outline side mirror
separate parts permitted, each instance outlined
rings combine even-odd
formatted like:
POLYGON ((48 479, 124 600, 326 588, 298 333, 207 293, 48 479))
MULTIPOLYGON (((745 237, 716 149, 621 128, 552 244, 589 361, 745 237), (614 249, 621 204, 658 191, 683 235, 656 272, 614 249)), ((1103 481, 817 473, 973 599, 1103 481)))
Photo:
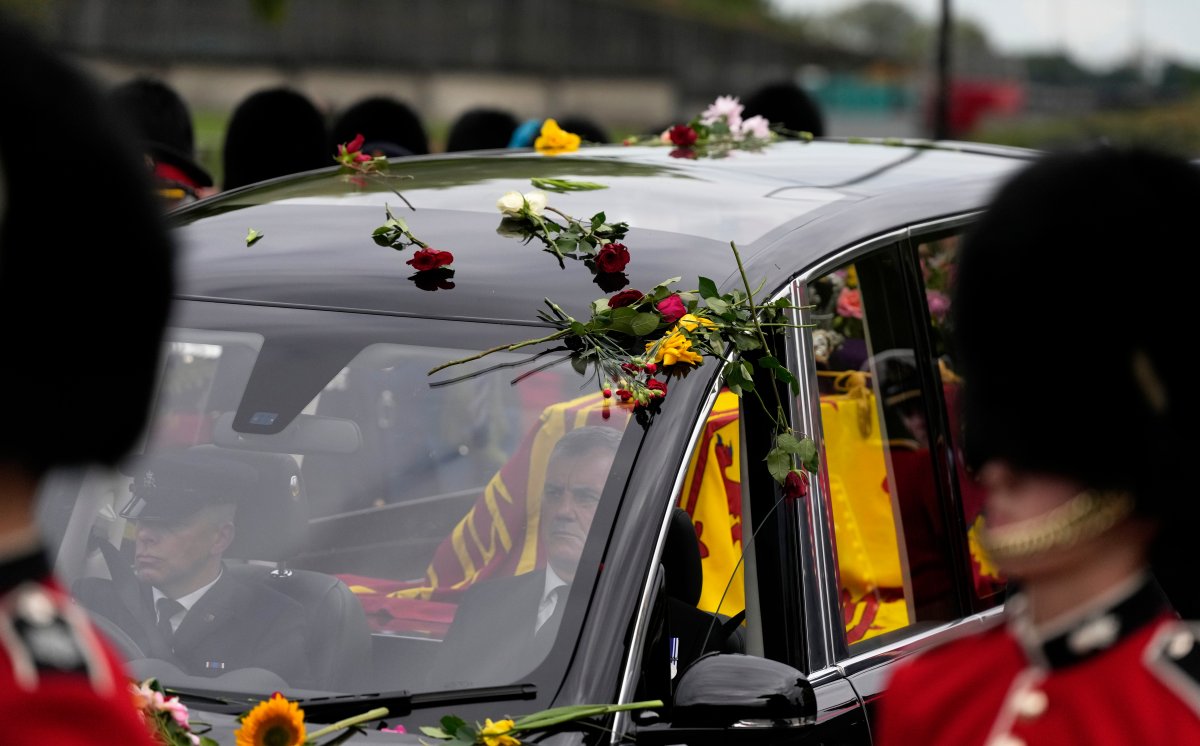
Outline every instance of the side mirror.
POLYGON ((638 728, 637 740, 652 743, 686 743, 691 746, 707 743, 776 743, 802 737, 816 719, 815 693, 803 673, 782 663, 749 655, 711 653, 698 659, 681 674, 676 686, 669 726, 661 724, 638 728))

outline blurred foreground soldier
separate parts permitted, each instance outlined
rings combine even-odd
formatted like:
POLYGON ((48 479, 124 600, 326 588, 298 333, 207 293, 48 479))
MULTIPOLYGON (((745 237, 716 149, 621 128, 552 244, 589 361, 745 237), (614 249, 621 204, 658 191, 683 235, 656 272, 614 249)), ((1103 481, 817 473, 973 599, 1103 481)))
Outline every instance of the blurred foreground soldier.
POLYGON ((1195 550, 1200 503, 1194 494, 1196 452, 1200 446, 1200 393, 1190 355, 1194 290, 1200 259, 1190 248, 1200 196, 1200 170, 1183 161, 1148 152, 1102 151, 1046 156, 1009 182, 964 241, 952 308, 954 354, 965 379, 964 433, 967 456, 987 491, 985 544, 993 560, 1014 586, 1001 624, 923 653, 898 670, 881 702, 880 733, 882 744, 1200 744, 1200 651, 1196 628, 1181 619, 1197 619, 1195 550), (1154 278, 1153 302, 1129 304, 1123 284, 1112 279, 1134 257, 1141 273, 1154 278), (1036 309, 1028 301, 1040 294, 1052 303, 1036 309))
POLYGON ((125 671, 107 643, 98 638, 82 610, 70 602, 48 563, 35 522, 36 489, 53 467, 117 463, 135 443, 145 424, 172 287, 172 249, 136 147, 123 139, 104 98, 84 75, 55 56, 12 22, 0 16, 0 91, 5 100, 22 102, 22 115, 0 117, 0 327, 8 357, 0 369, 0 395, 5 416, 0 432, 0 730, 5 744, 150 744, 149 735, 133 706, 125 671), (64 174, 89 173, 104 187, 75 200, 62 189, 64 174), (67 224, 77 237, 62 240, 67 224))

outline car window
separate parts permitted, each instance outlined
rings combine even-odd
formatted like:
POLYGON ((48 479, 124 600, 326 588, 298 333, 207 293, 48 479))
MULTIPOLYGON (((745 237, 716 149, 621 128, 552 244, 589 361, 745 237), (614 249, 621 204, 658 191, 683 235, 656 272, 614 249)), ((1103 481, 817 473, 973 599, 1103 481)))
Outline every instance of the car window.
POLYGON ((628 471, 629 464, 614 465, 631 409, 606 399, 561 353, 503 353, 429 377, 431 367, 475 353, 498 334, 493 325, 229 304, 188 303, 166 346, 160 391, 143 452, 118 469, 56 480, 45 514, 63 540, 56 560, 78 600, 115 636, 139 675, 156 675, 168 686, 268 693, 276 689, 330 691, 431 690, 517 682, 547 660, 558 636, 578 633, 604 544, 590 539, 609 532, 617 507, 602 500, 611 474, 628 471), (215 551, 221 564, 215 582, 192 599, 187 575, 215 551), (183 602, 182 621, 161 618, 160 594, 183 602))
POLYGON ((967 536, 971 581, 972 605, 977 611, 994 606, 1004 601, 1004 580, 983 551, 979 536, 984 522, 983 507, 984 501, 983 488, 967 470, 959 436, 959 402, 963 381, 956 372, 949 331, 952 292, 957 262, 957 255, 961 234, 956 232, 920 237, 914 241, 924 287, 934 354, 938 361, 936 373, 944 394, 950 444, 954 459, 953 468, 959 493, 959 505, 967 536))
POLYGON ((917 352, 916 312, 905 286, 899 246, 890 246, 831 271, 810 284, 813 357, 816 362, 824 456, 822 466, 828 494, 845 637, 852 649, 895 630, 957 618, 958 608, 953 569, 953 546, 942 508, 943 497, 930 444, 931 398, 936 396, 920 373, 917 352))

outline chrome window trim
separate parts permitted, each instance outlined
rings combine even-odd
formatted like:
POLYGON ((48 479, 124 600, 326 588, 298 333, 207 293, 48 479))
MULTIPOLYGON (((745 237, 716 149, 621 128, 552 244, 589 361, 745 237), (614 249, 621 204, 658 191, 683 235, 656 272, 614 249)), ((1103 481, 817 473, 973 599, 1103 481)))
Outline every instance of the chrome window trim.
MULTIPOLYGON (((650 572, 642 589, 617 702, 625 705, 631 702, 636 687, 638 671, 640 667, 644 640, 646 636, 658 572, 650 572)), ((666 507, 675 506, 682 492, 691 456, 706 425, 708 415, 714 406, 721 387, 721 378, 717 377, 707 395, 688 442, 671 491, 671 500, 666 507)), ((660 564, 671 519, 671 510, 665 510, 652 557, 651 568, 660 564)), ((617 744, 624 740, 624 735, 631 725, 630 712, 618 712, 615 717, 610 743, 617 744)))
POLYGON ((849 657, 822 671, 811 674, 809 678, 815 678, 819 674, 837 673, 846 678, 899 658, 898 653, 913 652, 934 646, 944 638, 956 637, 960 634, 976 633, 1002 621, 1003 609, 1002 605, 957 620, 953 620, 860 654, 849 657))
MULTIPOLYGON (((790 359, 798 368, 793 371, 800 383, 801 395, 792 399, 792 422, 809 428, 821 458, 817 479, 810 485, 808 518, 809 526, 803 527, 812 535, 805 543, 812 547, 814 564, 812 575, 818 587, 813 593, 803 588, 805 626, 809 636, 807 647, 811 668, 815 671, 842 666, 837 662, 854 660, 845 641, 835 562, 836 555, 830 517, 825 515, 828 495, 828 478, 822 427, 815 426, 821 421, 815 362, 811 357, 812 337, 810 328, 793 329, 787 344, 790 359), (808 401, 808 412, 798 412, 799 401, 808 401)), ((795 305, 805 306, 807 287, 811 282, 838 267, 885 246, 911 241, 929 233, 963 226, 975 221, 983 211, 972 211, 905 226, 859 242, 833 254, 796 275, 788 286, 795 305)), ((934 629, 905 638, 883 649, 893 649, 911 640, 920 640, 937 633, 934 629)), ((801 324, 808 322, 807 311, 801 311, 801 324)), ((961 624, 979 615, 958 620, 961 624)))

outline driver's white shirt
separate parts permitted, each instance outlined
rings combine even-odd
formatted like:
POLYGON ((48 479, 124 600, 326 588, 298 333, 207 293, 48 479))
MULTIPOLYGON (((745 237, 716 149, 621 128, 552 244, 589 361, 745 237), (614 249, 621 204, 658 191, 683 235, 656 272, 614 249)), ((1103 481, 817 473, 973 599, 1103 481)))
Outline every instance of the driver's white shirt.
MULTIPOLYGON (((218 582, 223 574, 223 569, 215 580, 202 587, 175 600, 184 607, 183 609, 169 618, 173 633, 177 630, 183 619, 190 610, 209 589, 218 582)), ((152 587, 153 602, 156 609, 158 599, 168 597, 156 587, 152 587)))

